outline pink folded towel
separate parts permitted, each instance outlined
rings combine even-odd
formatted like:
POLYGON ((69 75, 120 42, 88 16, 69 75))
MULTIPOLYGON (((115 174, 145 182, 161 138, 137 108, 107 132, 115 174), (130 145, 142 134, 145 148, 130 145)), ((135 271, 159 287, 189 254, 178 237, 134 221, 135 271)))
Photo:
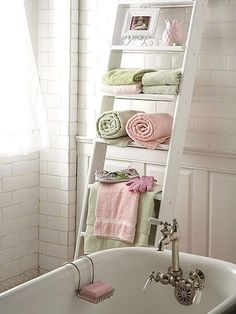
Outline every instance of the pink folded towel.
POLYGON ((172 116, 166 113, 153 114, 143 113, 137 113, 128 120, 126 126, 126 131, 129 137, 133 140, 141 144, 149 149, 155 149, 159 144, 164 143, 169 143, 172 128, 173 118, 172 116))
POLYGON ((103 85, 102 87, 102 91, 105 93, 124 94, 136 94, 141 93, 141 82, 138 82, 138 83, 130 85, 103 85))
POLYGON ((95 212, 95 216, 94 235, 96 236, 105 237, 122 241, 128 243, 132 243, 134 242, 137 217, 138 204, 140 193, 132 193, 128 191, 127 187, 123 181, 122 183, 106 184, 102 184, 99 190, 98 194, 96 207, 95 212))

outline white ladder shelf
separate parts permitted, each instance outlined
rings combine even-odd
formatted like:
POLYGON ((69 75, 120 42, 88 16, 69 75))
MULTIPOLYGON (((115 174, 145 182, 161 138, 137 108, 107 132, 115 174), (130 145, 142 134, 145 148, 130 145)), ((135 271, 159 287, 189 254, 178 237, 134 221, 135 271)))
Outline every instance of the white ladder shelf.
MULTIPOLYGON (((132 95, 104 94, 101 100, 101 104, 100 113, 113 109, 115 99, 132 99, 156 101, 158 100, 176 103, 175 108, 171 140, 168 151, 161 203, 159 215, 159 219, 168 221, 172 219, 174 215, 175 203, 179 178, 180 166, 184 145, 187 126, 193 91, 197 65, 197 61, 203 28, 205 12, 208 4, 208 0, 196 0, 192 1, 188 0, 174 1, 164 0, 160 1, 156 0, 119 0, 118 4, 111 49, 108 64, 106 71, 120 67, 121 60, 123 52, 154 53, 168 53, 175 54, 184 53, 182 69, 182 75, 179 96, 138 94, 132 95), (124 18, 124 13, 127 8, 135 6, 143 7, 147 6, 161 8, 191 7, 192 10, 187 39, 185 47, 159 47, 155 46, 137 47, 129 47, 116 44, 116 39, 118 35, 117 26, 124 18)), ((75 254, 75 259, 79 257, 82 247, 82 239, 85 233, 87 213, 87 208, 89 192, 89 185, 94 182, 94 173, 96 169, 103 169, 106 156, 107 144, 100 139, 95 139, 92 152, 89 170, 88 174, 78 230, 75 254)))

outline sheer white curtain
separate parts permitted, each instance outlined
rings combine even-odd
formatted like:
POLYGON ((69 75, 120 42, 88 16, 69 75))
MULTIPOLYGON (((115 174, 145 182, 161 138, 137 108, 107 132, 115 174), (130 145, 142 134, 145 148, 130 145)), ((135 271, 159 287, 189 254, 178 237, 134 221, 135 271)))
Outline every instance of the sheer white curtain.
POLYGON ((33 53, 23 0, 8 0, 4 1, 0 1, 0 39, 1 43, 0 48, 0 156, 8 156, 25 154, 39 150, 46 147, 48 141, 46 117, 43 109, 37 69, 33 53))

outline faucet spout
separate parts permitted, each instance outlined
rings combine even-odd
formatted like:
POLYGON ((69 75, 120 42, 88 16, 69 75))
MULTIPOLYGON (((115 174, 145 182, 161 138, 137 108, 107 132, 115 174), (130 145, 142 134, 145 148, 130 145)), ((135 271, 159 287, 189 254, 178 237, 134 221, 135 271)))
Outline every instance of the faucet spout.
POLYGON ((172 243, 172 271, 174 272, 178 272, 180 271, 179 256, 179 242, 180 236, 179 227, 177 222, 175 218, 172 222, 170 229, 171 229, 171 235, 170 235, 172 243))
POLYGON ((169 244, 171 241, 170 237, 168 236, 162 236, 157 245, 157 251, 164 251, 164 246, 169 244))
POLYGON ((162 225, 161 232, 161 237, 158 243, 157 248, 158 251, 163 251, 164 246, 170 243, 172 244, 172 265, 168 267, 167 272, 162 273, 158 271, 156 272, 154 271, 150 274, 148 279, 145 284, 144 289, 145 290, 149 282, 154 280, 155 282, 159 282, 164 285, 169 284, 174 287, 174 291, 177 301, 181 304, 186 305, 195 304, 199 304, 203 288, 204 290, 205 279, 204 275, 202 271, 198 269, 190 272, 188 277, 183 277, 183 273, 179 263, 179 243, 180 237, 179 226, 175 218, 171 223, 163 222, 159 220, 152 218, 151 222, 157 225, 162 225))
POLYGON ((162 235, 158 243, 157 248, 158 251, 162 251, 164 250, 164 246, 169 244, 170 242, 172 245, 172 261, 171 272, 174 274, 179 273, 180 269, 179 260, 179 242, 180 236, 179 227, 176 219, 173 219, 172 223, 170 224, 166 222, 161 222, 161 225, 163 225, 163 228, 159 231, 161 231, 162 235))
POLYGON ((158 251, 162 251, 164 250, 164 246, 169 244, 171 241, 170 233, 170 229, 169 226, 171 225, 166 222, 161 222, 162 225, 164 225, 164 228, 160 230, 162 234, 162 235, 157 245, 157 249, 158 251))

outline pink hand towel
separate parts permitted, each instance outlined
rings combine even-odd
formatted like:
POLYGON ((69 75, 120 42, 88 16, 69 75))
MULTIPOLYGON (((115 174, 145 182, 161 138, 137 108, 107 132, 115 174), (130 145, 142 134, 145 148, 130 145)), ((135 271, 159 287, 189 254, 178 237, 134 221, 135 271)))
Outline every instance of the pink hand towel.
POLYGON ((155 149, 159 144, 164 143, 169 143, 172 128, 173 118, 172 116, 166 113, 159 113, 154 114, 142 113, 137 113, 128 120, 126 126, 126 131, 129 137, 133 140, 141 144, 149 149, 155 149))
POLYGON ((120 183, 110 184, 102 184, 98 194, 96 207, 95 214, 96 218, 94 228, 94 235, 118 240, 129 243, 133 243, 134 242, 137 217, 138 204, 140 193, 133 193, 129 192, 124 182, 120 183))

